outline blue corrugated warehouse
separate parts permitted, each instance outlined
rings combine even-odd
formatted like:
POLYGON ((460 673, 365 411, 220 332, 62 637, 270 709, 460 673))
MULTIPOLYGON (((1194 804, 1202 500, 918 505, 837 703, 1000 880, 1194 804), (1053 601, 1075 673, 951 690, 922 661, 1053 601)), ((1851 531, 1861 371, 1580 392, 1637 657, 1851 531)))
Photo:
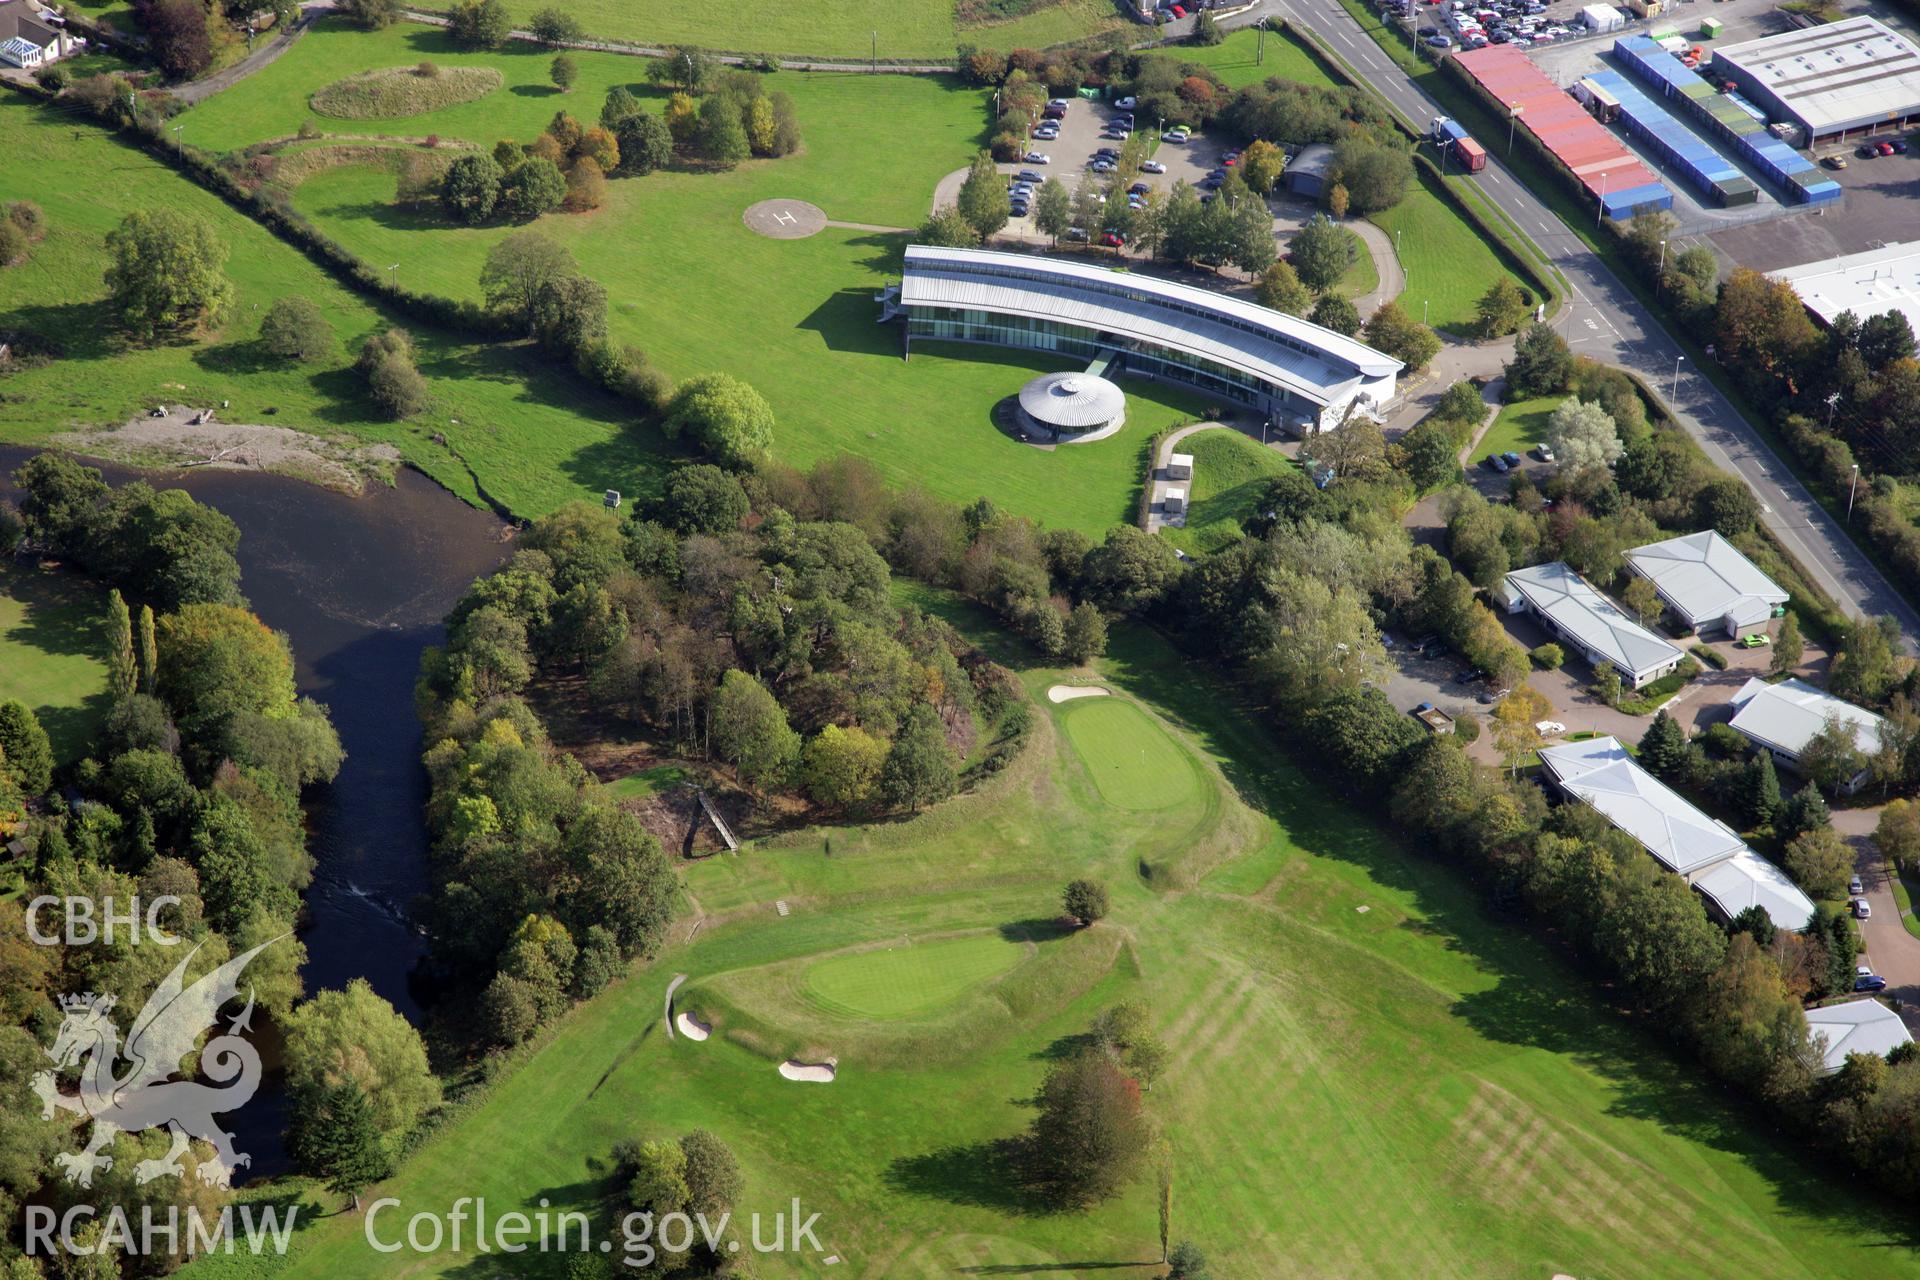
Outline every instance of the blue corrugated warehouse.
POLYGON ((1629 133, 1675 169, 1712 204, 1727 207, 1756 203, 1759 189, 1728 160, 1618 72, 1601 71, 1588 78, 1613 97, 1629 133))

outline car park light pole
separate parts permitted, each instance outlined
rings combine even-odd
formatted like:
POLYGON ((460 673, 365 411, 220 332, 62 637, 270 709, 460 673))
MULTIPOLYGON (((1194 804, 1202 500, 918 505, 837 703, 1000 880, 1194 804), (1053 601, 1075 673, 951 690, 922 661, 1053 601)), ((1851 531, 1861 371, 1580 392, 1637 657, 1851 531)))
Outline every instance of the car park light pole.
POLYGON ((1859 470, 1859 466, 1856 462, 1852 467, 1852 473, 1850 481, 1847 519, 1850 524, 1851 514, 1853 508, 1859 470))
POLYGON ((1518 102, 1509 104, 1510 110, 1509 127, 1509 140, 1507 152, 1510 159, 1513 148, 1516 126, 1518 116, 1524 112, 1524 106, 1518 102))
POLYGON ((1681 365, 1685 359, 1684 353, 1676 356, 1675 372, 1669 399, 1670 405, 1677 400, 1677 389, 1681 365))

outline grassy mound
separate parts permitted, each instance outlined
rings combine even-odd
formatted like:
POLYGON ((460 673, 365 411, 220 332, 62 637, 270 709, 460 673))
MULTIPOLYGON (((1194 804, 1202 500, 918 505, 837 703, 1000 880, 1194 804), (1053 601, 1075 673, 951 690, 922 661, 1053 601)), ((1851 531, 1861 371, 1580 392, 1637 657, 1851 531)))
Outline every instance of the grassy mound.
POLYGON ((1241 539, 1244 523, 1254 516, 1271 478, 1294 465, 1283 454, 1233 430, 1214 430, 1191 436, 1180 447, 1194 457, 1194 476, 1188 487, 1189 508, 1184 528, 1164 528, 1161 535, 1192 554, 1211 554, 1241 539))
POLYGON ((504 81, 500 72, 490 67, 443 67, 426 61, 415 66, 382 68, 353 75, 324 86, 311 95, 311 108, 318 114, 340 118, 357 119, 395 118, 417 115, 475 101, 498 89, 504 81))

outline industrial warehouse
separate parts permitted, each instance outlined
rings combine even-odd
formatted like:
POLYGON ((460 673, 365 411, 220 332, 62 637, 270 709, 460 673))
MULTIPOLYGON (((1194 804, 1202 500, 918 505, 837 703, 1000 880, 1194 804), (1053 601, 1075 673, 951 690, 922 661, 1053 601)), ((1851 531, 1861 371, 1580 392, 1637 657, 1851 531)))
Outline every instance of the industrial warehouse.
POLYGON ((1712 63, 1714 79, 1731 82, 1739 92, 1776 119, 1793 121, 1803 132, 1799 142, 1808 145, 1920 119, 1920 47, 1873 17, 1862 16, 1716 49, 1712 63))
POLYGON ((1850 312, 1861 321, 1893 310, 1903 314, 1914 331, 1920 333, 1920 243, 1896 244, 1771 272, 1770 277, 1793 286, 1806 309, 1828 326, 1842 313, 1850 312))
MULTIPOLYGON (((1287 429, 1309 434, 1338 425, 1352 409, 1375 410, 1393 400, 1402 363, 1351 338, 1301 319, 1212 291, 1073 261, 1013 253, 914 245, 906 248, 904 278, 881 295, 883 321, 904 316, 907 351, 915 338, 985 343, 1060 353, 1092 362, 1091 375, 1110 379, 1120 374, 1173 383, 1248 408, 1287 429)), ((1070 429, 1094 430, 1119 420, 1123 407, 1102 402, 1097 417, 1070 429)), ((1038 421, 1060 396, 1036 392, 1023 403, 1038 421)))

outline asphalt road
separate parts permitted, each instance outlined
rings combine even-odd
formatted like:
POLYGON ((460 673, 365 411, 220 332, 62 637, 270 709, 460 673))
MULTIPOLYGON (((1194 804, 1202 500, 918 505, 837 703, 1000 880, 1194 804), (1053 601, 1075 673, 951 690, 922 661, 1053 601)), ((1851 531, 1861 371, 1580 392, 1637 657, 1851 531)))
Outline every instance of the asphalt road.
MULTIPOLYGON (((1637 372, 1667 402, 1671 416, 1696 439, 1710 460, 1743 478, 1760 499, 1765 524, 1817 582, 1853 617, 1893 614, 1913 647, 1920 638, 1920 618, 1767 444, 1709 380, 1691 373, 1672 337, 1564 222, 1520 182, 1499 153, 1501 139, 1489 139, 1490 161, 1481 176, 1483 190, 1550 258, 1571 287, 1569 304, 1551 321, 1578 354, 1637 372)), ((1262 7, 1222 24, 1236 27, 1256 21, 1265 13, 1287 17, 1315 35, 1363 74, 1371 86, 1417 127, 1443 113, 1333 0, 1267 0, 1262 7)))

